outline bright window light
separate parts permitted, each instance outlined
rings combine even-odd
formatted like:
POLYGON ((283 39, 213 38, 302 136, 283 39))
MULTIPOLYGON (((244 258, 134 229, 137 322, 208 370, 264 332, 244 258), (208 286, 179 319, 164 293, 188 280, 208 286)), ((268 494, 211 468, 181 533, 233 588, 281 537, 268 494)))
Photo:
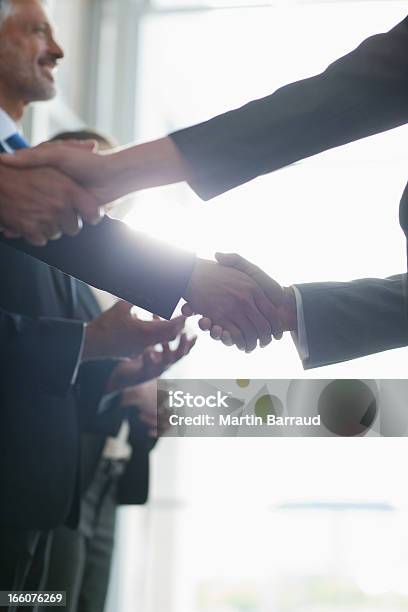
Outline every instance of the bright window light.
MULTIPOLYGON (((407 488, 405 484, 406 445, 403 439, 259 439, 164 440, 155 454, 152 500, 149 510, 149 545, 142 582, 145 596, 139 607, 147 612, 357 612, 402 612, 408 609, 408 597, 404 582, 408 569, 407 488)), ((216 250, 240 252, 285 284, 322 280, 345 280, 367 276, 385 276, 405 271, 405 241, 398 224, 398 203, 408 175, 407 128, 403 128, 329 152, 257 180, 204 205, 185 185, 138 193, 126 222, 134 227, 210 258, 216 250)), ((195 12, 155 12, 143 18, 139 61, 138 108, 138 136, 146 141, 270 93, 283 84, 317 73, 371 34, 389 29, 406 16, 406 1, 355 1, 330 2, 279 2, 276 6, 195 12)), ((202 336, 192 357, 171 373, 172 377, 211 378, 396 378, 406 376, 406 349, 399 350, 304 374, 290 338, 247 356, 225 348, 202 336)), ((124 562, 122 579, 132 591, 132 569, 124 562)), ((125 518, 136 517, 141 510, 128 510, 125 518)), ((131 597, 121 609, 134 609, 131 597)))

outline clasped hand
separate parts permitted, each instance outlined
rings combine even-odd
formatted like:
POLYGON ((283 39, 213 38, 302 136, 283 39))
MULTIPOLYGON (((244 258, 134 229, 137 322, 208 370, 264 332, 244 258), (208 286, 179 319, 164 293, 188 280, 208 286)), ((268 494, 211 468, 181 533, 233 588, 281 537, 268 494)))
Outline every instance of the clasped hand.
POLYGON ((212 338, 222 341, 227 346, 236 345, 239 349, 249 352, 256 348, 258 340, 261 347, 267 346, 273 338, 280 339, 284 331, 297 330, 296 303, 293 289, 282 287, 258 267, 238 255, 216 253, 218 263, 202 260, 198 260, 185 296, 187 302, 183 308, 183 315, 190 316, 197 313, 203 315, 199 324, 202 331, 210 331, 212 338))

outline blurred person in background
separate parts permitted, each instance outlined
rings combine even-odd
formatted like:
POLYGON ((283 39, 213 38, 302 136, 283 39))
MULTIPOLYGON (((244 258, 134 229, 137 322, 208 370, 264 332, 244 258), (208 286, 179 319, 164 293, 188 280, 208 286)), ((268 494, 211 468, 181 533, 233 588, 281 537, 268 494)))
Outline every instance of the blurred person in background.
MULTIPOLYGON (((108 437, 102 433, 83 433, 81 437, 80 482, 81 500, 79 525, 75 528, 62 526, 54 531, 51 545, 48 577, 45 583, 45 589, 51 591, 67 591, 67 612, 103 612, 109 581, 114 540, 115 522, 117 506, 122 504, 131 505, 145 503, 148 495, 149 479, 149 453, 156 443, 159 434, 163 433, 166 421, 165 414, 157 404, 157 381, 153 379, 123 391, 122 406, 128 408, 116 437, 108 437)), ((157 365, 150 365, 150 376, 157 375, 187 354, 194 347, 195 339, 188 341, 183 333, 176 349, 172 350, 167 343, 162 345, 162 354, 156 352, 157 365)), ((86 285, 77 281, 78 311, 84 321, 88 321, 99 316, 102 312, 94 292, 86 285)), ((113 147, 113 142, 99 133, 91 130, 83 130, 75 132, 65 132, 57 135, 53 140, 95 140, 100 150, 107 150, 113 147)), ((143 373, 143 365, 140 358, 141 378, 148 377, 148 372, 143 373)))

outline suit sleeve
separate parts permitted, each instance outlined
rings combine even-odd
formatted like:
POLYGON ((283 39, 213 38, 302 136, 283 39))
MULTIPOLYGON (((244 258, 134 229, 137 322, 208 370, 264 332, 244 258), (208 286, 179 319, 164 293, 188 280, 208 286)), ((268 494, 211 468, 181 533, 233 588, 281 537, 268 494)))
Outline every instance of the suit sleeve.
POLYGON ((9 373, 12 379, 17 371, 21 371, 24 378, 24 383, 51 394, 64 395, 68 392, 72 384, 79 362, 83 339, 84 327, 82 323, 76 321, 41 318, 30 318, 0 310, 0 330, 1 346, 0 355, 2 378, 6 384, 9 373))
POLYGON ((120 360, 108 359, 88 361, 82 364, 79 371, 76 389, 77 394, 80 426, 83 432, 111 436, 117 435, 123 421, 127 416, 128 409, 121 406, 121 393, 117 392, 106 395, 106 386, 110 376, 120 360))
POLYGON ((190 253, 174 248, 130 229, 124 223, 107 217, 97 226, 86 225, 77 237, 64 237, 41 248, 32 246, 23 240, 8 240, 0 235, 0 241, 44 262, 92 286, 106 291, 165 318, 170 318, 179 301, 182 297, 191 275, 196 258, 190 253))
POLYGON ((128 420, 130 427, 130 443, 132 447, 132 455, 129 461, 127 462, 125 471, 118 483, 117 496, 118 503, 122 505, 143 504, 148 500, 150 466, 149 455, 157 440, 149 438, 147 428, 138 418, 136 410, 132 409, 128 411, 128 420))
POLYGON ((302 301, 309 356, 303 363, 305 369, 318 367, 348 360, 391 349, 408 346, 407 290, 407 275, 398 275, 385 279, 363 279, 345 283, 311 283, 296 286, 301 295, 302 301))
POLYGON ((170 136, 188 164, 191 178, 189 184, 203 200, 207 200, 259 176, 334 147, 405 124, 408 120, 408 17, 391 31, 368 38, 357 49, 333 63, 321 74, 283 87, 271 95, 192 127, 174 133, 170 136))

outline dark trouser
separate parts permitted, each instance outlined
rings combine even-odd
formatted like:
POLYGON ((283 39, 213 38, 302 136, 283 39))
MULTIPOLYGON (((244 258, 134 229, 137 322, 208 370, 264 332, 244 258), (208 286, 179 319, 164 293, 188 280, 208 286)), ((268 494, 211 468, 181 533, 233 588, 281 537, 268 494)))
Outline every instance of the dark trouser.
POLYGON ((67 591, 67 605, 66 612, 103 612, 108 587, 113 547, 116 507, 115 497, 117 480, 123 470, 123 466, 116 462, 102 461, 91 484, 81 502, 81 521, 77 530, 62 527, 55 530, 51 551, 46 591, 67 591))
MULTIPOLYGON (((29 590, 34 592, 44 589, 50 546, 50 532, 31 531, 8 528, 0 528, 0 590, 7 591, 29 590)), ((15 612, 18 608, 14 606, 0 608, 9 612, 15 612)), ((24 607, 25 612, 35 608, 24 607)))

